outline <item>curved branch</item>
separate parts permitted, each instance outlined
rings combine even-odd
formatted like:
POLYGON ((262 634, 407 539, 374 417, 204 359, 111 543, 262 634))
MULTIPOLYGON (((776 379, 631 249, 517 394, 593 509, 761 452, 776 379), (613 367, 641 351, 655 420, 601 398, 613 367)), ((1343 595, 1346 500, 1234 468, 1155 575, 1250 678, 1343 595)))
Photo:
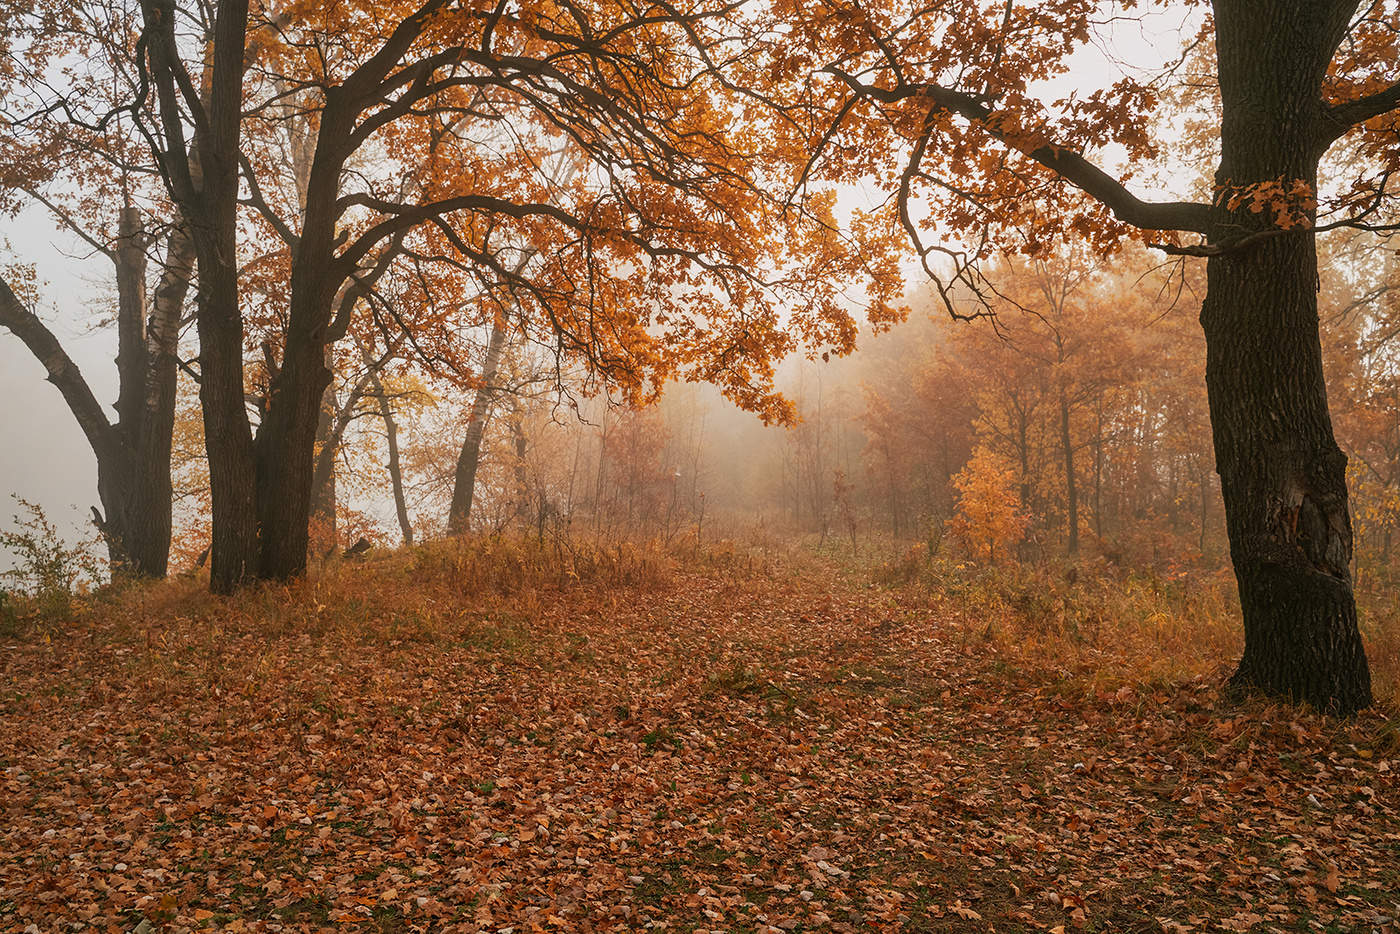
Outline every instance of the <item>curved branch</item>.
POLYGON ((55 336, 15 293, 4 279, 0 277, 0 323, 16 335, 48 372, 47 380, 58 388, 97 456, 104 460, 116 452, 117 442, 112 426, 79 369, 55 336))
POLYGON ((249 158, 240 151, 237 156, 242 173, 248 184, 249 192, 248 197, 240 199, 240 203, 252 207, 272 228, 287 245, 294 257, 300 242, 300 238, 268 203, 261 189, 253 166, 249 158))
POLYGON ((831 65, 821 70, 838 78, 858 94, 885 103, 896 103, 915 98, 924 98, 936 109, 953 113, 978 124, 993 137, 1020 151, 1106 206, 1120 222, 1146 230, 1178 230, 1207 233, 1212 229, 1212 209, 1209 205, 1191 202, 1149 202, 1141 200, 1124 186, 1082 155, 1070 149, 1047 144, 1023 151, 989 120, 996 113, 984 97, 931 84, 905 85, 891 90, 861 83, 853 76, 831 65))
MULTIPOLYGON (((520 220, 536 217, 546 217, 579 234, 598 233, 597 228, 586 219, 552 204, 537 202, 513 202, 502 198, 477 194, 456 196, 424 204, 401 204, 362 193, 344 195, 336 204, 340 211, 351 205, 364 206, 387 216, 364 231, 336 258, 337 274, 342 280, 353 272, 376 243, 400 231, 425 223, 439 223, 444 216, 459 211, 475 211, 511 217, 520 220)), ((707 258, 702 250, 660 245, 638 231, 613 231, 654 259, 673 258, 690 262, 713 274, 729 274, 756 282, 762 281, 755 272, 735 264, 707 258)))

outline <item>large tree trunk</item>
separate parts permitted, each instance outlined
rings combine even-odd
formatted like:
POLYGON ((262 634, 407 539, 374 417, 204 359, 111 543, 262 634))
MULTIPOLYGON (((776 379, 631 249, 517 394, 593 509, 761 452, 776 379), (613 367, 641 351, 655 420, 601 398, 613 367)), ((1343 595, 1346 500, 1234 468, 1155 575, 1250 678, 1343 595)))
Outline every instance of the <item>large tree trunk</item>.
POLYGON ((257 434, 257 479, 261 552, 258 573, 262 579, 287 580, 305 572, 315 464, 315 440, 323 395, 332 378, 326 363, 329 330, 340 282, 347 276, 336 268, 335 249, 340 171, 347 154, 343 148, 353 121, 340 96, 327 91, 311 167, 308 171, 302 229, 290 272, 290 307, 282 365, 269 389, 267 412, 257 434))
POLYGON ((307 333, 300 333, 295 307, 296 299, 294 286, 294 308, 283 362, 269 394, 268 410, 257 436, 257 472, 261 558, 258 573, 262 579, 285 580, 305 573, 314 471, 316 431, 323 394, 331 378, 324 361, 324 328, 311 327, 307 333))
POLYGON ((144 397, 147 347, 145 335, 146 285, 147 260, 146 253, 147 238, 139 209, 127 203, 120 211, 114 254, 118 303, 117 327, 118 333, 118 351, 116 361, 119 378, 119 393, 116 406, 119 423, 132 427, 139 422, 144 397))
POLYGON ((316 428, 324 392, 332 378, 326 363, 328 348, 346 332, 360 290, 384 273, 407 228, 401 228, 370 272, 360 265, 366 251, 346 248, 355 258, 336 252, 344 239, 338 227, 345 206, 339 202, 342 171, 347 160, 368 137, 358 119, 367 110, 384 103, 385 79, 415 42, 433 12, 445 5, 443 0, 428 0, 415 14, 401 21, 378 49, 338 85, 323 88, 313 150, 307 163, 308 135, 294 142, 294 162, 302 209, 302 226, 291 261, 289 314, 282 365, 269 390, 266 415, 256 437, 258 527, 261 538, 258 577, 281 581, 304 574, 307 560, 308 530, 314 481, 316 428), (334 321, 337 308, 344 316, 334 321))
MULTIPOLYGON (((1324 711, 1347 714, 1371 703, 1370 675, 1358 630, 1350 573, 1352 542, 1345 475, 1346 459, 1334 440, 1323 377, 1317 306, 1318 268, 1313 236, 1299 233, 1271 237, 1209 259, 1201 321, 1207 339, 1207 382, 1217 463, 1245 626, 1245 649, 1231 686, 1309 703, 1324 711)), ((1234 190, 1266 181, 1303 179, 1315 189, 1323 129, 1320 81, 1348 20, 1352 4, 1290 0, 1218 0, 1215 4, 1220 82, 1223 106, 1222 157, 1216 183, 1234 190)), ((1242 203, 1233 211, 1221 204, 1217 242, 1261 226, 1261 216, 1242 203)))
POLYGON ((481 385, 476 392, 465 438, 457 462, 452 500, 448 520, 449 535, 465 535, 470 529, 470 516, 474 494, 475 481, 485 427, 497 389, 496 384, 500 362, 505 346, 508 322, 502 317, 493 324, 481 376, 481 385))
POLYGON ((142 0, 151 70, 166 148, 162 156, 164 174, 189 226, 198 268, 197 323, 200 342, 200 392, 209 465, 213 532, 211 548, 211 590, 231 593, 255 571, 258 549, 254 449, 245 402, 242 317, 239 302, 237 257, 238 153, 248 0, 220 0, 215 17, 207 107, 187 159, 184 132, 186 121, 175 75, 184 71, 174 30, 174 8, 170 0, 142 0))
POLYGON ((254 450, 244 399, 243 330, 237 295, 237 271, 232 260, 234 242, 232 217, 226 225, 214 219, 193 222, 198 250, 199 279, 197 324, 200 342, 200 392, 210 479, 212 530, 211 558, 211 589, 217 593, 231 593, 255 573, 258 549, 254 450))

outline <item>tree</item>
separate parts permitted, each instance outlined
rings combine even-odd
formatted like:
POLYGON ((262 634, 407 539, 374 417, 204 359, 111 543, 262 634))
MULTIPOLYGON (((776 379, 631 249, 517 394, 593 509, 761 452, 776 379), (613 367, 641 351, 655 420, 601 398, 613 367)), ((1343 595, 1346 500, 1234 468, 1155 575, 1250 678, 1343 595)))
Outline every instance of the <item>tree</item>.
POLYGON ((46 368, 49 380, 58 388, 92 448, 98 464, 98 493, 103 510, 92 509, 94 520, 107 545, 113 574, 163 578, 167 570, 172 532, 171 441, 175 414, 179 327, 184 297, 191 277, 193 261, 183 229, 176 226, 170 235, 165 268, 149 305, 146 299, 146 246, 138 208, 123 207, 120 232, 110 246, 94 241, 114 264, 118 280, 118 377, 117 421, 110 421, 79 369, 53 333, 32 310, 32 303, 0 278, 0 323, 14 333, 46 368))
POLYGON ((448 517, 448 528, 452 535, 463 535, 469 531, 472 502, 475 490, 475 482, 486 424, 491 415, 493 401, 499 391, 498 382, 501 360, 505 347, 509 325, 509 319, 502 313, 501 317, 492 323, 488 344, 480 375, 480 384, 476 389, 465 435, 456 467, 452 500, 448 517))
MULTIPOLYGON (((155 97, 157 129, 148 133, 161 175, 189 228, 197 265, 196 319, 200 345, 200 394, 208 456, 212 512, 211 589, 227 593, 249 578, 257 567, 259 530, 254 483, 256 474, 253 440, 246 412, 237 241, 238 161, 248 0, 220 0, 215 9, 209 41, 207 81, 197 85, 184 66, 176 30, 177 11, 174 0, 141 0, 144 28, 138 49, 144 48, 155 97), (195 131, 187 138, 186 112, 195 131)), ((196 50, 204 59, 205 44, 197 43, 196 50)))
POLYGON ((954 516, 949 521, 949 527, 965 544, 976 558, 985 550, 986 562, 996 564, 999 552, 1004 552, 1021 539, 1028 523, 1017 488, 1016 477, 1011 467, 987 447, 978 447, 962 470, 954 477, 953 484, 960 496, 954 516))
POLYGON ((943 315, 929 314, 925 303, 918 303, 914 315, 894 334, 871 341, 863 348, 865 408, 862 418, 868 441, 867 454, 872 472, 883 475, 892 533, 930 534, 931 552, 954 508, 955 492, 951 482, 970 456, 974 446, 973 427, 978 415, 974 391, 979 378, 991 370, 980 361, 963 362, 953 331, 957 324, 943 315))
MULTIPOLYGON (((996 361, 985 369, 987 383, 1000 389, 1003 426, 1015 426, 1019 431, 1008 431, 984 412, 983 424, 1010 441, 1021 457, 1024 498, 1030 506, 1032 484, 1027 450, 1029 435, 1039 440, 1044 455, 1054 448, 1061 482, 1057 504, 1063 510, 1066 552, 1071 559, 1078 553, 1081 522, 1081 484, 1075 456, 1095 442, 1082 427, 1088 407, 1101 402, 1108 387, 1130 385, 1135 356, 1124 334, 1134 317, 1145 323, 1148 318, 1129 283, 1112 281, 1107 269, 1080 251, 1069 248, 1028 264, 1012 260, 998 265, 994 272, 998 334, 982 334, 982 350, 971 355, 996 361), (1024 421, 1040 410, 1044 423, 1034 432, 1024 421)), ((1130 279, 1143 264, 1133 255, 1120 256, 1118 263, 1130 279)))
MULTIPOLYGON (((666 379, 680 374, 718 382, 736 400, 779 420, 792 413, 772 388, 772 360, 799 342, 849 351, 855 331, 840 295, 842 279, 872 260, 848 253, 825 215, 791 214, 756 196, 756 176, 770 167, 760 143, 733 119, 743 100, 717 77, 702 37, 728 23, 729 5, 703 2, 691 8, 641 12, 626 4, 516 10, 508 5, 480 9, 434 0, 414 6, 350 3, 260 21, 249 43, 246 1, 222 0, 214 19, 208 104, 187 77, 174 24, 199 17, 168 0, 145 0, 148 56, 159 106, 161 163, 177 204, 199 223, 193 234, 199 256, 202 383, 214 502, 213 588, 227 591, 249 577, 285 579, 305 570, 317 424, 329 376, 325 351, 359 301, 374 302, 372 278, 407 247, 415 262, 455 268, 487 289, 507 291, 527 316, 521 328, 585 364, 592 378, 642 402, 666 379), (252 210, 285 241, 290 260, 281 344, 255 434, 243 404, 241 319, 234 261, 239 161, 252 210), (240 149, 240 101, 244 126, 277 118, 290 94, 317 130, 298 215, 291 216, 259 185, 259 166, 240 149), (551 186, 542 156, 561 151, 584 167, 563 190, 551 186), (185 127, 192 124, 204 174, 197 180, 182 160, 185 127), (543 257, 523 272, 511 268, 523 249, 543 257), (799 309, 785 322, 778 313, 779 292, 799 309)), ((890 318, 893 293, 885 288, 869 296, 876 318, 890 318)))
MULTIPOLYGON (((953 262, 954 276, 978 293, 977 261, 1001 249, 1040 254, 1058 239, 1077 234, 1106 251, 1136 229, 1157 237, 1166 252, 1207 257, 1207 290, 1202 309, 1213 438, 1245 628, 1245 651, 1230 684, 1348 714, 1371 703, 1370 676, 1356 622, 1350 567, 1352 540, 1343 455, 1333 436, 1323 379, 1316 296, 1319 165, 1332 143, 1354 131, 1365 134, 1360 167, 1327 179, 1327 226, 1385 226, 1386 175, 1400 159, 1393 141, 1400 87, 1394 78, 1400 6, 1372 3, 1359 15, 1357 0, 1215 0, 1198 37, 1215 43, 1218 65, 1220 162, 1210 203, 1145 201, 1088 157, 1093 148, 1120 145, 1132 165, 1155 154, 1149 121, 1158 95, 1151 83, 1127 78, 1106 89, 1041 106, 1030 82, 1064 71, 1067 54, 1090 37, 1095 20, 1117 14, 1087 0, 1054 4, 968 4, 849 6, 838 3, 778 5, 773 16, 791 24, 771 46, 775 73, 794 76, 772 131, 804 139, 813 152, 801 180, 871 174, 893 194, 894 209, 932 276, 939 255, 953 262), (962 236, 964 251, 927 237, 918 207, 928 198, 944 235, 962 236), (906 154, 892 171, 889 151, 906 154)), ((939 281, 951 312, 955 294, 939 281)))
POLYGON ((117 5, 94 4, 83 7, 41 4, 6 16, 0 31, 0 48, 23 47, 24 53, 5 57, 14 70, 0 68, 0 144, 5 155, 0 173, 0 210, 17 210, 25 204, 41 206, 64 228, 111 264, 115 288, 118 392, 114 421, 96 398, 85 377, 35 310, 39 294, 32 283, 0 279, 0 323, 21 340, 46 370, 87 438, 97 460, 99 508, 92 515, 107 545, 113 574, 158 577, 167 573, 172 531, 171 452, 182 314, 195 263, 188 225, 150 181, 154 169, 121 100, 139 83, 118 37, 133 31, 128 14, 117 5), (61 93, 53 88, 72 57, 86 58, 89 72, 61 93))
POLYGON ((387 454, 386 468, 389 474, 397 519, 404 544, 410 546, 414 544, 414 533, 408 510, 399 447, 399 430, 393 407, 393 400, 380 375, 380 369, 366 346, 361 344, 360 349, 370 376, 370 387, 377 406, 378 413, 384 425, 387 454))

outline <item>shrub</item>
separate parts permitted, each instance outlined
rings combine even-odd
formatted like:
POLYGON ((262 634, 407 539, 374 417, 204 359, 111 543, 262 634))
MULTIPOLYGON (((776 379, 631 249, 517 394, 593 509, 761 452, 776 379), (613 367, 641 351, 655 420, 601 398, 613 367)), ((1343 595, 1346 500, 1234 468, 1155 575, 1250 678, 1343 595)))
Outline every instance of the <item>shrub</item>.
MULTIPOLYGON (((94 555, 95 538, 68 545, 40 506, 15 495, 15 500, 28 516, 14 516, 14 529, 0 531, 0 547, 14 556, 15 566, 0 576, 14 583, 17 590, 32 600, 41 615, 64 615, 70 612, 72 597, 102 579, 102 565, 94 555)), ((5 599, 10 605, 9 613, 16 614, 13 596, 5 599)))

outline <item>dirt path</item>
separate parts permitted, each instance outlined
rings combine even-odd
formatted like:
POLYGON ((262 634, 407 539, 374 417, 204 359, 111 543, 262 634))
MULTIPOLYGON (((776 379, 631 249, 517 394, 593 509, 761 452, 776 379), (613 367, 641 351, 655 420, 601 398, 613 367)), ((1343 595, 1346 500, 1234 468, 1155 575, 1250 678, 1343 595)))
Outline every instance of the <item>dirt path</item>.
POLYGON ((1012 668, 893 596, 827 572, 758 575, 726 569, 675 573, 662 587, 525 591, 485 601, 438 586, 408 611, 374 602, 403 584, 393 573, 356 596, 308 586, 224 603, 186 593, 128 601, 118 622, 98 612, 41 640, 0 643, 0 930, 303 930, 447 930, 986 931, 1385 930, 1400 909, 1400 762, 1375 716, 1347 726, 1266 707, 1222 712, 1207 685, 1096 697, 1071 681, 1012 668))

